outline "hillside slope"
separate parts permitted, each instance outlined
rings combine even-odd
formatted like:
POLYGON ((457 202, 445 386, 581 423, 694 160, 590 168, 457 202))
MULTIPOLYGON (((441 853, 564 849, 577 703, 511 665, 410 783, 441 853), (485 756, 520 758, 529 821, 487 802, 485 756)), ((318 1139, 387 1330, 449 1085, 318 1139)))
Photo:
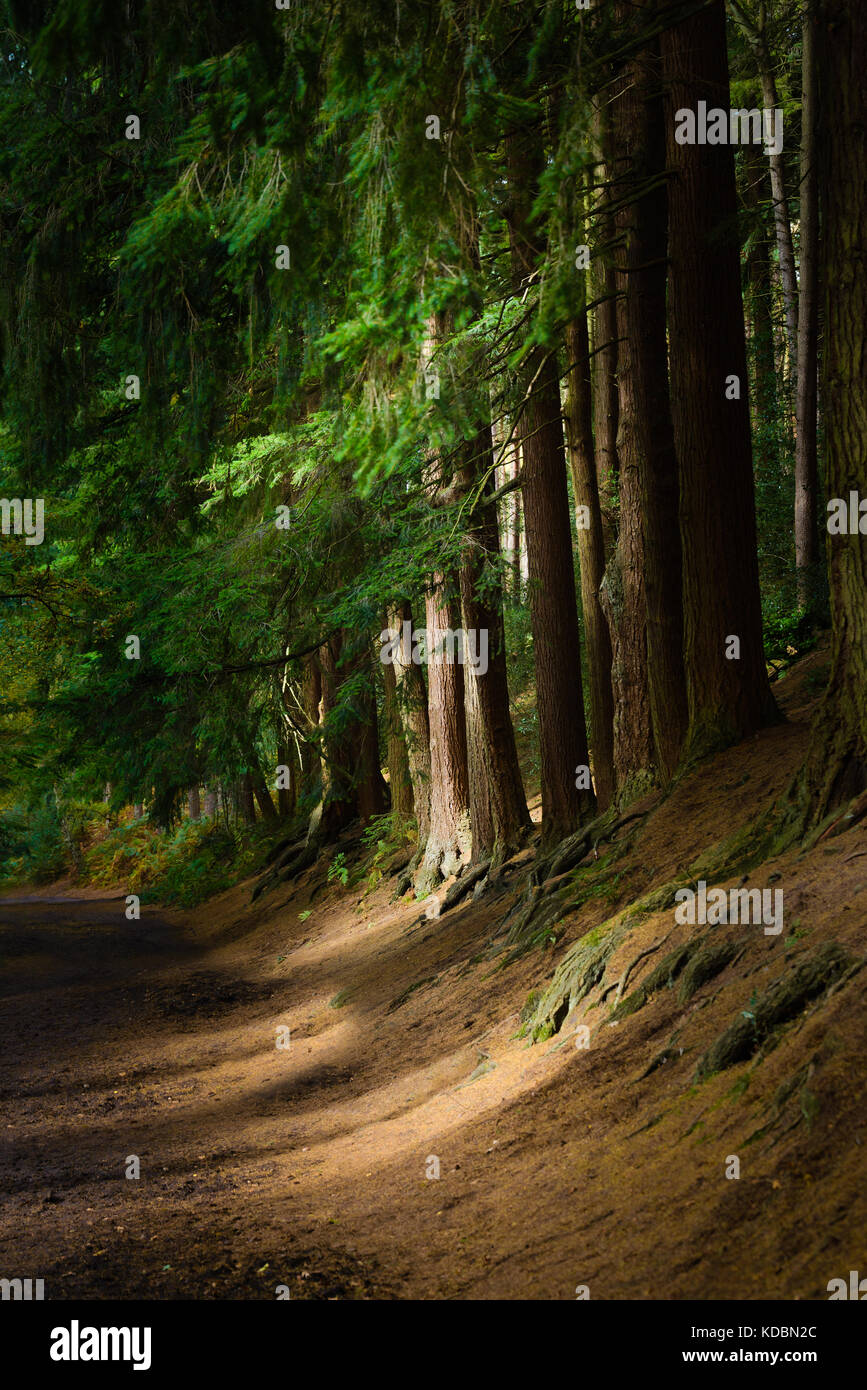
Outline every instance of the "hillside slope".
POLYGON ((789 721, 711 760, 562 880, 574 905, 545 930, 556 942, 527 950, 514 931, 528 897, 520 863, 501 887, 429 920, 412 901, 391 902, 392 881, 368 893, 326 885, 322 864, 250 906, 250 883, 189 914, 146 912, 140 923, 125 922, 121 902, 0 904, 4 1121, 0 1179, 9 1196, 0 1219, 2 1263, 45 1276, 51 1297, 269 1297, 285 1282, 294 1297, 571 1298, 585 1284, 592 1298, 827 1298, 827 1282, 861 1266, 867 1226, 865 1187, 867 1011, 867 826, 865 822, 752 870, 746 886, 783 890, 784 929, 774 936, 758 925, 680 926, 671 906, 646 908, 651 891, 677 878, 782 792, 802 756, 822 655, 816 652, 776 687, 789 721), (130 1154, 141 1158, 141 1179, 123 1178, 130 1154), (274 1046, 282 1026, 290 1029, 288 1051, 274 1046))

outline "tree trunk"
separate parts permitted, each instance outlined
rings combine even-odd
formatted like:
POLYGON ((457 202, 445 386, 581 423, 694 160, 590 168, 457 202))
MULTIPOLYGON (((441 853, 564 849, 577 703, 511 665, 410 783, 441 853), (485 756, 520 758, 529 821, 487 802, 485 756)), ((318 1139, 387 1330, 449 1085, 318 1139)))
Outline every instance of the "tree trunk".
POLYGON ((295 813, 297 794, 297 759, 294 744, 290 742, 278 742, 277 749, 277 757, 278 765, 289 769, 290 782, 288 787, 277 787, 277 808, 280 818, 289 818, 295 813))
POLYGON ((217 818, 218 802, 217 791, 212 788, 206 788, 204 800, 204 811, 205 817, 213 822, 217 818))
POLYGON ((142 819, 143 813, 143 803, 135 803, 133 807, 133 816, 134 820, 138 820, 142 819))
POLYGON ((442 649, 446 631, 458 629, 461 610, 452 595, 456 587, 453 578, 448 584, 443 574, 436 574, 426 599, 426 617, 429 685, 428 706, 430 733, 430 825, 423 859, 416 877, 416 891, 421 894, 432 892, 441 879, 449 877, 471 858, 472 844, 464 701, 463 668, 458 664, 447 660, 442 649))
POLYGON ((198 785, 191 787, 188 791, 188 816, 191 821, 199 821, 201 817, 200 793, 198 785))
MULTIPOLYGON (((530 824, 511 721, 499 572, 499 536, 495 504, 484 501, 484 492, 463 535, 460 580, 462 624, 467 636, 468 651, 478 658, 477 670, 465 659, 464 682, 473 859, 491 858, 495 866, 515 852, 530 824), (473 648, 468 648, 471 634, 475 639, 473 648)), ((485 425, 464 446, 460 481, 463 492, 477 488, 484 477, 492 472, 493 455, 490 425, 485 425)), ((490 475, 483 490, 492 491, 490 475)))
MULTIPOLYGON (((512 569, 512 595, 516 602, 522 602, 522 519, 521 494, 519 489, 510 495, 511 506, 510 557, 512 569)), ((510 476, 514 479, 518 477, 520 469, 519 448, 516 441, 512 444, 513 460, 510 476)))
MULTIPOLYGON (((820 194, 823 211, 822 261, 820 271, 824 309, 824 347, 821 383, 829 497, 847 500, 854 491, 863 501, 867 476, 867 267, 865 256, 867 241, 867 89, 863 78, 867 67, 867 7, 846 0, 823 0, 821 7, 820 85, 829 98, 822 103, 820 194)), ((830 676, 825 696, 814 726, 810 754, 804 770, 802 788, 808 813, 815 821, 867 786, 867 535, 860 532, 827 535, 832 633, 830 676)))
POLYGON ((803 12, 802 87, 802 134, 800 158, 800 259, 796 409, 795 494, 795 544, 799 607, 807 608, 811 595, 810 577, 818 558, 817 369, 817 341, 818 173, 816 155, 816 105, 817 101, 815 0, 805 0, 803 12))
POLYGON ((342 676, 338 669, 343 649, 343 633, 338 633, 319 649, 319 664, 321 672, 321 696, 319 708, 319 722, 323 739, 322 774, 322 813, 319 823, 320 833, 326 838, 333 838, 353 820, 357 811, 357 802, 352 782, 351 770, 357 758, 357 746, 351 729, 345 723, 339 728, 332 715, 338 704, 338 690, 342 676))
POLYGON ((679 465, 684 607, 684 659, 689 715, 687 754, 699 754, 746 736, 776 716, 764 660, 758 577, 756 524, 738 245, 732 236, 736 225, 734 159, 730 145, 681 145, 674 140, 675 112, 705 99, 710 107, 730 107, 723 0, 714 0, 708 7, 662 31, 662 48, 667 89, 667 163, 673 174, 669 186, 669 308, 671 374, 677 387, 671 404, 679 465))
POLYGON ((359 815, 364 824, 385 813, 387 804, 387 791, 381 768, 376 694, 372 670, 370 644, 365 636, 352 666, 353 674, 364 677, 358 697, 358 721, 355 727, 357 754, 357 765, 355 779, 359 815))
POLYGON ((595 456, 603 524, 604 553, 610 554, 615 544, 617 522, 615 498, 619 468, 617 441, 619 424, 618 357, 616 292, 617 287, 613 256, 615 225, 611 206, 612 196, 609 182, 612 158, 610 121, 606 109, 598 107, 594 120, 599 159, 597 183, 601 185, 596 216, 598 231, 593 252, 591 276, 595 306, 593 313, 593 364, 592 368, 595 456))
MULTIPOLYGON (((308 727, 306 732, 313 733, 319 726, 322 695, 322 674, 316 654, 312 654, 302 658, 301 703, 308 727)), ((321 777, 321 763, 319 751, 314 742, 305 740, 301 744, 301 785, 303 794, 314 790, 321 777)))
POLYGON ((592 429, 591 379, 586 309, 582 306, 578 314, 566 327, 566 345, 569 367, 566 413, 568 445, 576 511, 583 619, 590 683, 591 750, 597 801, 600 810, 606 810, 614 798, 613 726, 614 703, 611 679, 612 651, 608 624, 600 602, 600 588, 605 568, 604 544, 592 429), (590 525, 580 524, 587 517, 590 525))
POLYGON ((251 771, 252 784, 255 798, 264 819, 270 821, 277 820, 277 811, 264 777, 257 763, 251 771))
MULTIPOLYGON (((786 339, 789 363, 789 376, 795 373, 797 359, 798 315, 798 293, 791 226, 787 204, 784 149, 781 141, 779 151, 769 153, 769 161, 780 278, 784 306, 786 339)), ((753 22, 737 0, 729 0, 729 9, 751 46, 755 55, 765 108, 772 112, 777 109, 778 99, 772 59, 762 18, 760 27, 753 22)), ((727 92, 725 106, 729 108, 729 97, 727 92)))
MULTIPOLYGON (((519 426, 523 458, 523 493, 535 666, 542 795, 542 838, 545 843, 564 838, 593 813, 595 798, 592 791, 576 788, 576 767, 589 765, 580 662, 579 634, 557 362, 553 354, 540 345, 530 352, 524 368, 527 389, 533 383, 519 426)), ((539 135, 526 128, 507 137, 507 157, 511 191, 507 217, 516 290, 521 291, 545 250, 529 219, 545 159, 539 135)))
MULTIPOLYGON (((775 354, 769 236, 766 228, 765 199, 767 174, 761 149, 747 144, 743 149, 744 171, 744 200, 751 217, 751 241, 746 264, 750 334, 750 359, 752 363, 752 390, 751 394, 754 446, 757 458, 756 471, 775 477, 780 465, 777 424, 780 415, 775 354)), ((748 103, 750 107, 757 104, 751 97, 748 103)))
MULTIPOLYGON (((413 788, 408 755, 398 701, 395 665, 389 662, 383 665, 384 695, 384 715, 387 746, 387 762, 392 815, 395 825, 405 822, 412 816, 414 807, 413 788)), ((388 614, 384 613, 384 627, 389 627, 388 614)))
POLYGON ((256 817, 253 781, 250 771, 244 773, 241 781, 239 797, 239 808, 247 824, 255 824, 256 817))
POLYGON ((412 661, 413 640, 403 643, 403 623, 409 623, 409 633, 413 632, 413 619, 409 601, 388 608, 386 625, 401 634, 401 641, 393 664, 396 686, 396 701, 401 721, 412 789, 412 798, 418 833, 417 845, 420 852, 425 848, 430 830, 431 769, 431 749, 427 691, 420 666, 412 661))
MULTIPOLYGON (((618 452, 620 472, 620 526, 617 553, 622 600, 620 646, 615 662, 620 675, 615 754, 619 788, 637 795, 653 780, 669 781, 677 765, 688 723, 683 662, 682 560, 678 517, 679 485, 669 393, 666 328, 667 196, 665 180, 665 133, 658 39, 653 37, 646 48, 625 66, 613 112, 617 156, 615 193, 622 273, 618 300, 620 417, 618 452)), ((618 17, 628 21, 632 8, 620 3, 618 17)))

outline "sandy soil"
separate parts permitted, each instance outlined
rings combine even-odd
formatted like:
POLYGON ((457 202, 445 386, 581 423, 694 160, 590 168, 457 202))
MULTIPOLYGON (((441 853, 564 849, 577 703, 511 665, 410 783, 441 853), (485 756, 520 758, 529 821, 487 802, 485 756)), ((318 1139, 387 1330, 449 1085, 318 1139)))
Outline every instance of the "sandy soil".
POLYGON ((742 822, 781 791, 804 752, 811 662, 778 687, 791 721, 715 758, 649 817, 607 900, 593 899, 564 923, 558 944, 502 967, 502 922, 514 899, 485 897, 428 922, 413 902, 390 903, 391 882, 368 894, 326 886, 317 870, 250 907, 248 883, 189 915, 145 909, 139 922, 125 920, 123 901, 110 895, 71 896, 68 884, 0 905, 0 1186, 0 1274, 45 1279, 48 1298, 272 1298, 281 1284, 296 1298, 573 1298, 580 1284, 595 1298, 827 1298, 827 1281, 864 1266, 867 1226, 867 970, 798 1015, 767 1054, 695 1083, 695 1060, 774 978, 822 941, 838 941, 858 960, 867 944, 867 831, 860 827, 759 870, 755 882, 785 889, 786 929, 778 938, 755 931, 738 958, 682 1005, 677 989, 661 989, 641 1011, 610 1024, 611 984, 642 951, 657 947, 630 975, 630 990, 648 975, 672 931, 671 911, 642 921, 563 1033, 535 1047, 515 1036, 528 992, 543 985, 571 943, 742 822), (574 1024, 591 1028, 590 1048, 574 1046, 574 1024), (124 1176, 130 1155, 140 1158, 141 1178, 124 1176), (740 1159, 740 1179, 725 1177, 733 1154, 740 1159), (277 1048, 278 1029, 289 1026, 289 1048, 277 1048), (668 1061, 646 1072, 668 1044, 668 1061))

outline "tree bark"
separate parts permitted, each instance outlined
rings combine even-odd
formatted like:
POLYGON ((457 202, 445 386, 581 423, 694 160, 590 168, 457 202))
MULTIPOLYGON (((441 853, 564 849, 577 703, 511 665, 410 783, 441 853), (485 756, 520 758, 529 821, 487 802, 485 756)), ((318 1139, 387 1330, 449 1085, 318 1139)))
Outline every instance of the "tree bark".
MULTIPOLYGON (((666 321, 667 198, 665 179, 665 130, 658 37, 651 37, 646 48, 626 65, 613 108, 618 242, 620 265, 618 308, 620 416, 618 451, 620 474, 620 529, 616 556, 622 593, 619 647, 614 666, 620 674, 615 751, 618 782, 625 793, 639 794, 653 781, 669 782, 677 765, 688 723, 683 658, 682 559, 678 516, 679 484, 669 393, 666 321)), ((633 7, 620 3, 617 17, 628 22, 633 7)))
POLYGON ((466 633, 475 635, 474 653, 481 659, 483 633, 487 644, 487 670, 464 661, 464 685, 473 859, 490 858, 494 867, 510 856, 518 847, 530 824, 511 720, 499 571, 499 535, 495 504, 484 500, 484 492, 492 491, 493 451, 490 425, 483 425, 474 438, 465 442, 459 480, 464 493, 476 488, 488 474, 483 493, 462 538, 460 581, 462 623, 466 633))
POLYGON ((264 819, 270 821, 277 819, 277 811, 261 770, 257 763, 251 770, 250 774, 255 798, 264 819))
POLYGON ((322 813, 318 828, 325 839, 333 838, 353 820, 357 812, 357 800, 352 783, 351 771, 357 755, 357 748, 348 724, 337 725, 333 717, 338 701, 338 690, 343 674, 338 668, 343 652, 343 633, 338 633, 319 649, 319 663, 321 674, 321 695, 319 707, 319 723, 323 736, 322 779, 322 813))
POLYGON ((393 667, 396 685, 396 699, 402 726, 412 788, 413 804, 418 832, 417 844, 420 853, 427 844, 430 827, 431 774, 430 729, 428 715, 428 698, 421 667, 412 661, 412 640, 406 646, 402 639, 404 622, 409 622, 409 633, 413 631, 412 608, 407 600, 387 609, 387 626, 402 634, 393 667))
MULTIPOLYGON (((780 465, 777 429, 779 414, 772 305, 772 288, 770 259, 770 241, 766 225, 765 200, 767 175, 763 155, 756 146, 746 145, 743 152, 745 177, 744 184, 744 199, 751 218, 750 234, 751 242, 747 257, 747 276, 750 358, 752 365, 752 389, 751 396, 754 446, 757 456, 757 473, 761 468, 774 477, 780 465)), ((749 106, 756 104, 750 99, 749 106)))
POLYGON ((362 676, 357 703, 357 722, 354 730, 357 740, 357 767, 355 777, 358 811, 363 824, 385 813, 387 802, 387 791, 381 768, 376 693, 373 678, 370 644, 365 636, 352 668, 356 676, 362 676))
POLYGON ((239 792, 239 810, 248 824, 255 824, 256 819, 253 783, 251 773, 248 771, 242 775, 239 792))
POLYGON ((290 786, 277 788, 277 805, 278 813, 281 818, 288 818, 294 814, 297 796, 297 758, 293 742, 278 742, 277 751, 278 766, 289 767, 290 777, 290 786))
MULTIPOLYGON (((412 778, 398 700, 395 666, 392 662, 383 664, 384 698, 384 716, 387 747, 387 761, 392 818, 396 826, 413 816, 414 802, 412 778)), ((383 616, 386 629, 389 625, 387 612, 383 616)))
POLYGON ((591 378, 586 308, 582 305, 577 315, 567 326, 565 338, 569 367, 566 412, 568 447, 577 519, 583 521, 585 514, 579 509, 587 508, 589 526, 578 525, 577 530, 583 618, 590 683, 591 752, 597 801, 600 810, 606 810, 613 800, 615 788, 613 749, 614 702, 611 679, 612 652, 609 628, 600 600, 600 590, 605 568, 604 543, 592 428, 591 378))
MULTIPOLYGON (((320 708, 322 697, 322 673, 316 653, 302 658, 301 703, 308 727, 309 732, 316 731, 320 721, 320 708)), ((319 752, 314 743, 309 741, 301 741, 301 780, 302 792, 309 793, 321 779, 321 761, 319 752)))
POLYGON ((595 221, 598 231, 593 251, 591 279, 595 304, 593 312, 593 360, 592 371, 595 456, 603 524, 603 540, 606 554, 610 554, 615 544, 617 522, 615 498, 619 468, 617 445, 619 421, 617 314, 616 298, 617 286, 613 255, 615 229, 610 182, 612 155, 612 140, 609 115, 599 106, 593 119, 599 160, 597 178, 599 188, 595 221))
POLYGON ((428 707, 430 731, 430 825, 423 858, 416 877, 416 891, 422 895, 431 892, 442 878, 449 877, 471 859, 472 843, 464 701, 463 668, 458 664, 447 660, 442 650, 447 630, 456 630, 460 623, 460 609, 453 596, 457 587, 454 577, 435 574, 426 598, 426 618, 428 661, 428 707))
MULTIPOLYGON (((523 461, 523 497, 530 589, 531 624, 533 633, 542 793, 542 838, 545 843, 564 838, 594 813, 595 798, 591 790, 577 789, 575 768, 589 764, 581 675, 578 622, 558 373, 555 355, 540 345, 529 353, 524 369, 528 394, 520 426, 523 461)), ((526 128, 507 136, 507 160, 511 189, 507 213, 515 288, 522 291, 543 255, 544 245, 529 219, 545 159, 540 135, 526 128)))
POLYGON ((667 160, 672 176, 669 187, 669 309, 671 374, 677 386, 671 403, 679 465, 684 608, 684 659, 689 719, 686 751, 690 757, 744 737, 775 717, 776 711, 768 684, 763 649, 744 330, 741 300, 733 151, 729 145, 680 145, 674 138, 676 110, 696 107, 698 100, 727 109, 730 102, 723 2, 715 0, 708 7, 662 31, 662 49, 667 90, 667 160), (740 398, 726 398, 733 390, 729 378, 736 377, 740 398))
MULTIPOLYGON (((795 373, 798 351, 798 293, 791 225, 787 202, 784 152, 782 143, 780 149, 769 154, 769 162, 780 278, 784 307, 790 376, 795 373)), ((772 60, 763 18, 757 25, 738 0, 728 0, 729 9, 751 46, 755 55, 765 108, 771 111, 777 110, 778 98, 772 60)))
MULTIPOLYGON (((863 174, 867 163, 867 8, 846 0, 823 0, 821 10, 820 86, 829 99, 822 101, 820 195, 823 211, 820 278, 824 311, 824 347, 821 383, 829 497, 848 500, 853 491, 863 500, 867 475, 867 187, 863 174)), ((832 626, 831 660, 828 686, 813 729, 811 749, 802 777, 802 794, 809 816, 817 822, 843 801, 863 791, 867 782, 867 534, 828 534, 827 546, 832 626)))
POLYGON ((199 821, 201 817, 200 794, 198 785, 188 789, 188 816, 191 821, 199 821))
POLYGON ((802 17, 802 133, 800 157, 800 258, 796 408, 795 484, 795 546, 799 607, 807 608, 811 595, 810 577, 818 558, 817 364, 818 324, 817 320, 818 176, 816 153, 816 113, 817 97, 815 0, 805 0, 802 17))

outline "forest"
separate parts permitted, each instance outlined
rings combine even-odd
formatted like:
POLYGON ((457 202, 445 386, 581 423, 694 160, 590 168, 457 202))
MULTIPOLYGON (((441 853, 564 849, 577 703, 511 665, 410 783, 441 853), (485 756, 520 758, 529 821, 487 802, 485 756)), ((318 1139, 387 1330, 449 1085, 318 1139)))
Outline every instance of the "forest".
POLYGON ((0 995, 7 1006, 4 1169, 13 1209, 0 1227, 0 1274, 25 1276, 15 1224, 26 1221, 29 1269, 65 1297, 282 1298, 825 1298, 865 1260, 863 1175, 867 760, 867 9, 843 0, 222 0, 1 0, 0 31, 0 995), (260 1184, 288 1192, 298 1253, 283 1269, 263 1234, 260 1184), (59 1080, 48 1047, 21 1041, 46 1018, 64 1019, 81 1044, 59 1080), (74 1253, 96 1194, 116 1233, 94 1236, 101 1260, 74 1253), (127 1193, 166 1163, 174 1187, 133 1216, 127 1193), (382 1193, 347 1195, 357 1173, 390 1164, 382 1193), (671 1162, 688 1217, 666 1235, 671 1162), (143 1164, 119 1195, 105 1183, 128 1152, 143 1164), (435 1229, 448 1219, 472 1253, 459 1265, 435 1229), (187 1264, 165 1244, 197 1211, 187 1264), (535 1264, 516 1234, 529 1221, 547 1235, 535 1264), (80 1128, 78 1145, 51 1159, 57 1124, 80 1128), (583 1174, 574 1193, 555 1157, 566 1144, 583 1174), (502 1164, 513 1163, 486 1187, 471 1154, 502 1164), (536 1186, 532 1134, 553 1175, 536 1186), (573 1134, 569 1094, 595 1139, 573 1134), (30 1205, 57 1201, 53 1227, 30 1205))

